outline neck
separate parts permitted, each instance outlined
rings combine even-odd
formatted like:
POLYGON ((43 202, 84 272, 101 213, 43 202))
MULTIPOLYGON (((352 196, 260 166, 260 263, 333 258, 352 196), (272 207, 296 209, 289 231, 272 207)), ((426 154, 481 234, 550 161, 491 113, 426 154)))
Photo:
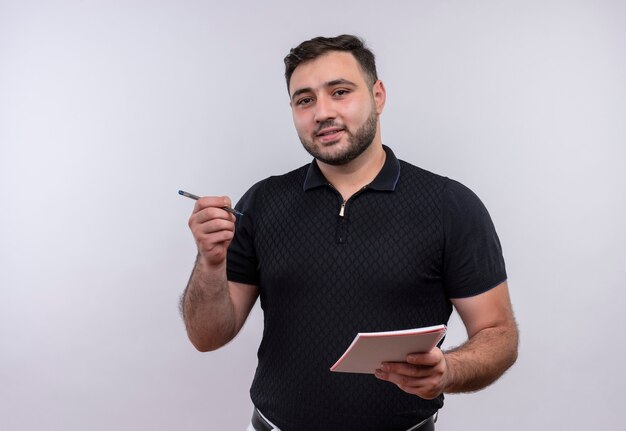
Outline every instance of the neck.
POLYGON ((347 164, 336 166, 326 164, 318 160, 317 162, 320 169, 326 178, 339 192, 346 201, 355 193, 373 181, 383 167, 386 158, 386 154, 380 141, 376 141, 371 144, 369 148, 358 157, 347 164))

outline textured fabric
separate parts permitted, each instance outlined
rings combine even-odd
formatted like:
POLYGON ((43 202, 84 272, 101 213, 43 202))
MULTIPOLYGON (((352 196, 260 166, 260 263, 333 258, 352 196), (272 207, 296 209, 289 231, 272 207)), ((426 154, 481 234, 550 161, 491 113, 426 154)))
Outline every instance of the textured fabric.
POLYGON ((251 389, 252 401, 270 420, 283 430, 403 430, 436 412, 443 404, 443 396, 431 401, 404 393, 392 384, 378 380, 372 375, 333 373, 328 369, 341 355, 357 332, 396 330, 447 323, 452 309, 450 298, 473 296, 494 287, 507 278, 498 237, 486 209, 473 193, 459 183, 397 160, 392 151, 385 147, 387 154, 385 165, 372 184, 349 199, 341 216, 342 197, 323 177, 315 162, 284 175, 269 178, 253 186, 235 207, 246 215, 238 218, 235 236, 228 253, 228 280, 260 286, 261 305, 264 311, 264 334, 258 353, 258 366, 251 389))

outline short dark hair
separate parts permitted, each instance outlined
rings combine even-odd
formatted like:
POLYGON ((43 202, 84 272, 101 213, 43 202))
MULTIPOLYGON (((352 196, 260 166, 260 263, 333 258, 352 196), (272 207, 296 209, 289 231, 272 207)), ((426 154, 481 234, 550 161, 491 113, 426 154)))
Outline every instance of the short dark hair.
POLYGON ((361 38, 351 35, 342 35, 330 38, 324 37, 317 37, 303 42, 296 47, 291 49, 288 55, 284 58, 285 68, 285 77, 288 90, 289 90, 291 77, 295 69, 302 63, 313 60, 329 52, 336 51, 350 52, 355 58, 363 71, 367 81, 372 85, 378 80, 374 54, 365 44, 361 38))

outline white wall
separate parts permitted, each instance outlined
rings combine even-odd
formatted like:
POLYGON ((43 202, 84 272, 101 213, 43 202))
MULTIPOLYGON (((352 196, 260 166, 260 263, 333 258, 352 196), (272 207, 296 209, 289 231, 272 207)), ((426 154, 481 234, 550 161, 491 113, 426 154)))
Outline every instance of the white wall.
MULTIPOLYGON (((293 130, 281 62, 291 47, 312 36, 355 33, 364 37, 376 53, 389 98, 383 118, 383 140, 404 160, 462 181, 480 195, 493 216, 504 247, 514 304, 522 335, 520 361, 498 384, 477 394, 450 396, 440 418, 439 430, 622 429, 626 426, 623 360, 625 352, 623 330, 626 221, 626 6, 620 1, 318 1, 69 1, 0 0, 0 428, 4 430, 244 430, 250 415, 249 390, 263 318, 257 307, 238 339, 216 353, 198 354, 187 340, 176 306, 196 254, 186 223, 193 204, 175 193, 180 187, 199 194, 229 194, 235 201, 255 181, 309 162, 293 130)), ((464 331, 454 319, 449 342, 460 342, 464 331)))

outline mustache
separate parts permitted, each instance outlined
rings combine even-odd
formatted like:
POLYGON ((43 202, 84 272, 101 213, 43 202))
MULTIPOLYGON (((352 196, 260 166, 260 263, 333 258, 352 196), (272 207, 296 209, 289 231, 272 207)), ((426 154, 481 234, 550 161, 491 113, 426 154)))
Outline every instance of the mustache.
POLYGON ((315 135, 319 134, 323 129, 328 128, 338 128, 345 129, 345 126, 341 124, 337 123, 333 120, 326 120, 321 123, 320 123, 316 129, 315 128, 314 135, 315 135))

